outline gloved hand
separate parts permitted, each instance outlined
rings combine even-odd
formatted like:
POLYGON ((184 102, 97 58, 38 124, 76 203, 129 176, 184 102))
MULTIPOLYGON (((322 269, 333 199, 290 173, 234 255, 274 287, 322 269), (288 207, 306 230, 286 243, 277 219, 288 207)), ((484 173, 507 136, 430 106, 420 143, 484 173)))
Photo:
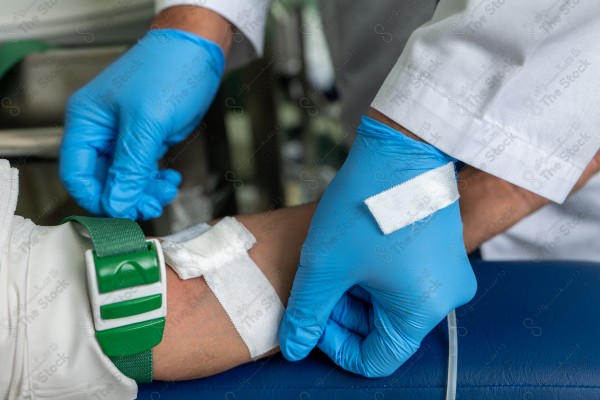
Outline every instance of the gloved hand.
MULTIPOLYGON (((364 201, 368 198, 433 169, 456 161, 428 144, 414 140, 375 120, 364 117, 355 141, 346 161, 322 197, 311 224, 308 236, 302 249, 300 263, 279 332, 281 351, 288 360, 303 359, 316 344, 334 361, 347 370, 370 377, 386 376, 392 373, 417 350, 424 336, 438 324, 448 312, 470 300, 475 295, 476 281, 464 248, 461 220, 458 201, 387 235, 383 233, 364 201), (351 288, 350 294, 373 304, 370 310, 361 302, 343 301, 332 315, 336 303, 351 288)), ((414 209, 401 211, 417 215, 425 204, 414 204, 414 209)), ((456 185, 454 172, 451 167, 450 186, 456 185)))
POLYGON ((148 219, 161 216, 163 207, 174 198, 181 180, 179 173, 170 169, 159 171, 157 163, 169 147, 183 140, 200 122, 216 94, 224 68, 224 54, 219 46, 194 34, 173 29, 151 30, 141 40, 114 63, 71 97, 67 105, 66 128, 60 156, 60 176, 66 188, 80 205, 94 214, 137 219, 148 219))

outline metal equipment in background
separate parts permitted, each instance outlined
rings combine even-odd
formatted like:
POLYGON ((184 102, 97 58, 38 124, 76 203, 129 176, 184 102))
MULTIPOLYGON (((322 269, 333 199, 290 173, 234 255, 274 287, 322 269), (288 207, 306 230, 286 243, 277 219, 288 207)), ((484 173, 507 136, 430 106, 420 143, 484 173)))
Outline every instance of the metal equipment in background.
MULTIPOLYGON (((186 140, 170 149, 161 163, 182 172, 183 180, 179 195, 166 209, 162 217, 143 224, 148 235, 163 235, 210 219, 227 215, 273 209, 317 199, 332 178, 345 156, 345 148, 331 72, 331 60, 318 55, 328 54, 324 40, 314 40, 313 35, 324 36, 319 30, 319 16, 314 5, 303 2, 278 2, 273 6, 268 27, 265 56, 242 69, 227 73, 213 105, 200 125, 186 140)), ((0 157, 9 159, 20 172, 20 194, 17 212, 41 225, 55 224, 67 215, 86 214, 68 195, 58 178, 58 155, 63 132, 65 106, 69 96, 118 58, 128 47, 123 45, 68 48, 54 48, 30 54, 0 79, 0 157)))

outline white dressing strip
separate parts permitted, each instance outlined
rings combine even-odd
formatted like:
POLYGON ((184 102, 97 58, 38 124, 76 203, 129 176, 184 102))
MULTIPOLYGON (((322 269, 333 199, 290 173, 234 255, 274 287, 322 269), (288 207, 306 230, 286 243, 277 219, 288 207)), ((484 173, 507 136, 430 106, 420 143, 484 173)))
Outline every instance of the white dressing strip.
POLYGON ((179 243, 187 241, 199 235, 204 233, 213 227, 206 223, 201 223, 196 225, 172 234, 161 238, 163 240, 175 243, 179 243))
MULTIPOLYGON (((162 245, 166 261, 182 280, 203 276, 211 290, 215 295, 233 323, 237 331, 247 346, 253 359, 257 358, 273 349, 279 345, 277 335, 284 308, 274 289, 266 277, 250 257, 247 252, 255 244, 255 238, 236 218, 226 217, 209 229, 202 228, 197 230, 200 234, 194 236, 189 233, 185 235, 186 240, 176 243, 166 240, 162 245)), ((175 237, 175 241, 181 238, 175 237)))
POLYGON ((163 247, 166 261, 182 280, 198 277, 209 271, 213 270, 233 257, 239 257, 253 246, 255 239, 251 233, 234 218, 226 217, 212 227, 204 224, 184 230, 185 234, 171 235, 180 242, 175 243, 166 238, 163 247), (194 231, 198 233, 194 235, 194 231))
POLYGON ((454 164, 451 162, 443 166, 431 170, 369 198, 365 202, 384 234, 389 234, 422 219, 455 202, 459 197, 455 174, 454 164))

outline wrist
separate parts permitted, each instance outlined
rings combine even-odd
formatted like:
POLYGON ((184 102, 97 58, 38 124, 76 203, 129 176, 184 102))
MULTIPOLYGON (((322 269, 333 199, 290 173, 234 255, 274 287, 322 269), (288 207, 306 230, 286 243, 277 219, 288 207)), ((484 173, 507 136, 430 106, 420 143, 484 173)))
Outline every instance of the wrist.
POLYGON ((391 127, 392 128, 409 137, 416 140, 427 143, 422 139, 404 127, 398 124, 394 121, 375 109, 374 108, 370 108, 367 114, 367 116, 380 122, 391 127))
POLYGON ((545 205, 549 201, 510 183, 473 167, 466 167, 459 174, 460 207, 464 228, 464 234, 465 246, 468 252, 475 250, 482 244, 496 235, 503 232, 520 220, 545 205))
POLYGON ((354 144, 367 140, 371 145, 361 146, 370 152, 379 151, 383 153, 394 154, 393 161, 386 168, 405 169, 415 172, 418 170, 428 170, 442 166, 450 162, 457 162, 454 158, 426 142, 417 138, 412 133, 409 135, 398 130, 399 124, 392 125, 389 121, 383 120, 382 115, 375 115, 371 114, 371 116, 362 116, 361 123, 357 130, 357 138, 354 144))
POLYGON ((199 6, 183 5, 165 8, 159 13, 151 23, 150 30, 161 29, 175 29, 189 32, 215 43, 220 46, 225 55, 227 55, 231 46, 234 29, 233 25, 226 19, 219 14, 208 9, 199 6))

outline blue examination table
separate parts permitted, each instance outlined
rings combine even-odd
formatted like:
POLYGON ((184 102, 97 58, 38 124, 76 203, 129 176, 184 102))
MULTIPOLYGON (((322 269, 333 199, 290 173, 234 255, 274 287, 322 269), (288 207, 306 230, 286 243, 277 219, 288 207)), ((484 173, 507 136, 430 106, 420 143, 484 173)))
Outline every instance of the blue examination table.
MULTIPOLYGON (((471 302, 457 310, 458 330, 458 377, 457 400, 477 400, 600 399, 600 264, 568 262, 474 262, 473 267, 478 279, 478 292, 471 302)), ((395 373, 387 378, 369 379, 351 374, 337 367, 325 356, 316 350, 304 361, 289 363, 279 355, 244 365, 213 377, 185 382, 158 382, 140 386, 139 399, 285 400, 289 399, 308 400, 322 399, 330 400, 445 399, 448 351, 447 323, 445 319, 423 340, 420 350, 395 373)))

